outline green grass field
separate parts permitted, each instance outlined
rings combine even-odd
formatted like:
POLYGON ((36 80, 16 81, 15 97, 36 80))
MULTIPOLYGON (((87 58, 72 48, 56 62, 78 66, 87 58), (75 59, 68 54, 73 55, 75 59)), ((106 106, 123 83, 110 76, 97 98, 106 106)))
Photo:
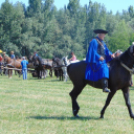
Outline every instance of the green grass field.
MULTIPOLYGON (((80 118, 77 119, 73 117, 72 113, 71 104, 71 100, 69 96, 69 92, 71 91, 73 86, 69 80, 67 83, 58 81, 56 78, 48 78, 40 80, 33 78, 29 75, 27 81, 23 81, 22 77, 14 76, 10 79, 6 76, 0 76, 0 134, 134 134, 134 120, 130 119, 126 105, 121 91, 118 91, 114 97, 110 105, 106 111, 104 119, 99 119, 100 112, 105 102, 107 95, 100 90, 87 86, 80 95, 78 99, 79 104, 81 108, 79 112, 80 118)), ((133 111, 134 111, 134 88, 131 88, 130 93, 130 98, 133 111)))

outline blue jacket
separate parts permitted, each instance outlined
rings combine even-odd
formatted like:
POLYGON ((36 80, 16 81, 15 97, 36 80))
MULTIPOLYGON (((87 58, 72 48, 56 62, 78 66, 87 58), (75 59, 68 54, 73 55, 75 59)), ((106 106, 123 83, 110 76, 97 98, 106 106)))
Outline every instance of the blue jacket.
POLYGON ((99 45, 96 39, 93 39, 90 43, 89 45, 88 52, 86 56, 86 61, 87 65, 85 75, 85 79, 88 80, 93 81, 97 81, 103 78, 109 78, 109 69, 107 65, 107 61, 108 62, 112 60, 111 56, 112 52, 110 52, 105 43, 101 40, 98 40, 103 44, 105 51, 104 49, 105 53, 105 57, 106 57, 104 61, 101 61, 99 60, 101 56, 97 53, 98 45, 99 45))
POLYGON ((27 69, 28 61, 24 60, 22 60, 21 63, 22 69, 27 69))
POLYGON ((11 59, 15 59, 15 55, 13 53, 11 56, 11 59))

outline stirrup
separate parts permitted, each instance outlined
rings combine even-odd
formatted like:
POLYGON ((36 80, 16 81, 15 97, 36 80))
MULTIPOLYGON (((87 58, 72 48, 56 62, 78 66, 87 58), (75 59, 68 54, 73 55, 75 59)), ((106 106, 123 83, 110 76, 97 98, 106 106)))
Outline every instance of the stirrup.
POLYGON ((111 91, 106 88, 105 89, 104 87, 103 92, 110 93, 111 91))

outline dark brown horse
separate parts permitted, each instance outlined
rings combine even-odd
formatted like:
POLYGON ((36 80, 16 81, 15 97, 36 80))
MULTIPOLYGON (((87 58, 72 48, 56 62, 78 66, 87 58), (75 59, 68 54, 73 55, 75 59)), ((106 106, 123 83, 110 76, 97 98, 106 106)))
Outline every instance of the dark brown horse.
POLYGON ((49 70, 49 74, 51 78, 52 76, 52 65, 53 61, 50 59, 42 59, 44 68, 45 70, 49 70))
POLYGON ((31 56, 30 60, 29 58, 30 63, 31 63, 35 66, 35 70, 38 78, 42 78, 42 74, 44 74, 44 78, 45 78, 46 72, 46 70, 50 70, 49 74, 52 78, 52 60, 47 59, 43 59, 39 56, 33 55, 35 56, 31 56))
MULTIPOLYGON (((124 95, 125 100, 127 105, 130 116, 130 117, 134 119, 134 115, 132 111, 130 102, 129 97, 129 87, 131 82, 131 78, 132 70, 134 63, 134 45, 132 45, 122 54, 117 58, 113 59, 110 64, 110 75, 108 83, 109 83, 109 88, 111 91, 108 95, 106 102, 101 112, 101 116, 99 117, 103 118, 106 109, 117 90, 121 89, 124 95)), ((86 65, 85 61, 80 61, 82 62, 72 64, 68 66, 67 71, 68 69, 68 74, 74 86, 72 92, 71 90, 70 94, 72 101, 72 108, 74 116, 77 116, 77 114, 80 108, 76 100, 78 96, 86 85, 88 84, 96 88, 102 89, 101 79, 100 81, 94 82, 85 80, 85 77, 86 65)))

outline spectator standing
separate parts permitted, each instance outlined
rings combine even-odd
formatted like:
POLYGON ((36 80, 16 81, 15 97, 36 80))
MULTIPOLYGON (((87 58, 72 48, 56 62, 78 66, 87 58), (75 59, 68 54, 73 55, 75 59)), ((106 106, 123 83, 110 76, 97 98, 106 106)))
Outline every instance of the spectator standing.
POLYGON ((23 80, 26 80, 27 78, 27 69, 28 61, 25 60, 25 57, 21 58, 23 59, 21 62, 22 70, 23 76, 23 80))

